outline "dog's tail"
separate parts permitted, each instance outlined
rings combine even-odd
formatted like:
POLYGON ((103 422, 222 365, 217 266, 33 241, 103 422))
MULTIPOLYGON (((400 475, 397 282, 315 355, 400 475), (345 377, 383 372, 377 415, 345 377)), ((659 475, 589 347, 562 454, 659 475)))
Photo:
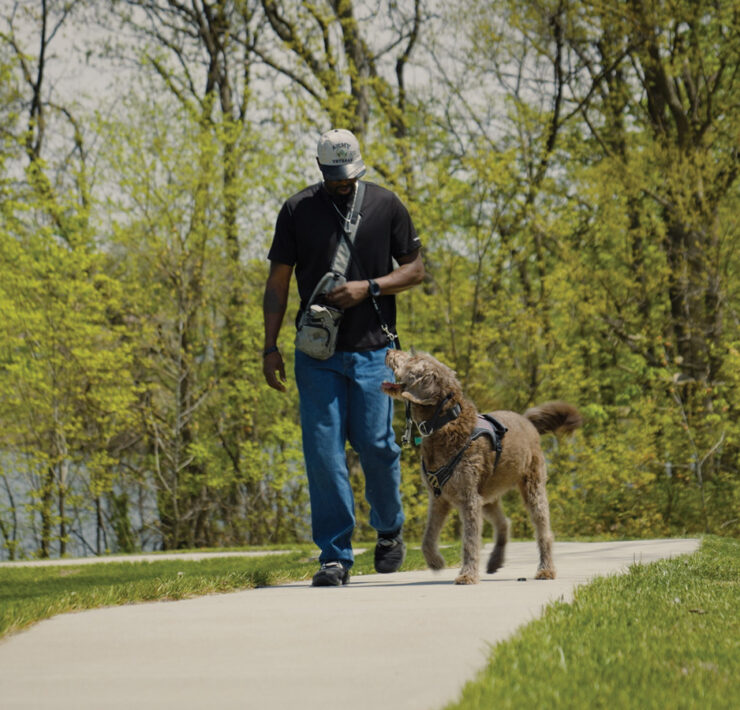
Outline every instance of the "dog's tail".
POLYGON ((556 433, 570 433, 582 425, 583 418, 575 407, 562 401, 551 401, 529 409, 522 415, 532 423, 540 434, 551 432, 556 433))

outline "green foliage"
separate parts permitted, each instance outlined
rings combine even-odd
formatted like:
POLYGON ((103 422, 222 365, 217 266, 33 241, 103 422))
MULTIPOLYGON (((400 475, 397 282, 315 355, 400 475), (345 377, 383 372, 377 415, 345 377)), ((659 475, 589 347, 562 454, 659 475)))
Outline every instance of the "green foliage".
POLYGON ((291 409, 295 398, 280 399, 264 385, 261 369, 261 288, 267 275, 264 266, 242 258, 262 244, 261 222, 241 223, 241 211, 252 206, 241 197, 267 188, 259 153, 249 153, 249 134, 233 134, 230 127, 201 123, 173 102, 148 105, 133 99, 129 122, 103 126, 109 140, 111 167, 122 190, 115 206, 114 246, 128 257, 116 267, 116 276, 127 285, 129 318, 138 330, 137 378, 144 389, 139 406, 148 439, 136 464, 140 481, 149 478, 156 490, 165 547, 278 541, 302 536, 305 523, 305 490, 293 481, 300 462, 299 435, 291 409), (255 169, 225 178, 224 151, 244 157, 235 161, 255 169), (178 129, 164 129, 173 115, 178 129), (243 232, 231 242, 234 229, 243 232))
MULTIPOLYGON (((72 532, 93 550, 307 540, 309 517, 294 385, 283 396, 266 387, 261 371, 262 300, 268 242, 281 201, 305 182, 317 178, 313 158, 314 136, 334 121, 359 132, 371 180, 392 187, 408 205, 424 244, 425 284, 397 297, 402 344, 429 351, 453 367, 480 410, 517 409, 557 397, 579 405, 586 426, 570 440, 545 439, 555 534, 629 536, 740 531, 738 264, 737 76, 740 42, 732 3, 506 2, 452 7, 439 21, 392 2, 371 18, 358 3, 264 3, 252 13, 239 3, 199 17, 170 4, 149 2, 147 18, 124 19, 136 40, 122 51, 133 73, 118 88, 114 112, 102 100, 85 108, 47 98, 43 58, 21 48, 41 27, 12 25, 0 37, 0 311, 0 542, 10 554, 63 554, 72 532)), ((410 535, 421 532, 427 508, 415 449, 403 452, 403 492, 410 535)), ((349 453, 362 535, 369 535, 361 472, 349 453)), ((526 515, 514 494, 505 501, 517 535, 531 534, 526 515)), ((293 293, 280 342, 291 374, 293 293)))
MULTIPOLYGON (((81 487, 88 493, 84 506, 111 488, 117 456, 116 439, 131 426, 134 391, 130 374, 131 348, 121 328, 111 323, 108 316, 119 308, 122 296, 119 284, 103 273, 101 257, 84 247, 71 248, 50 229, 38 223, 25 205, 6 203, 0 230, 0 307, 4 315, 0 327, 0 412, 2 449, 13 457, 4 460, 2 474, 22 473, 27 479, 32 498, 25 507, 33 519, 38 516, 41 527, 40 552, 47 557, 54 539, 65 545, 70 516, 63 503, 74 504, 81 487)), ((19 541, 5 535, 4 545, 10 548, 19 541)), ((40 201, 37 206, 41 213, 52 208, 40 201)))
MULTIPOLYGON (((556 534, 644 535, 706 530, 735 534, 738 529, 737 417, 736 318, 737 223, 728 210, 738 210, 736 150, 725 141, 737 128, 737 117, 715 107, 728 101, 736 77, 725 71, 740 51, 740 41, 724 7, 704 4, 701 22, 695 5, 679 3, 651 14, 639 5, 624 15, 611 3, 582 4, 596 20, 584 24, 577 8, 551 5, 544 25, 542 12, 514 2, 495 7, 482 3, 446 19, 471 41, 456 54, 444 89, 466 99, 444 117, 453 142, 436 128, 424 132, 441 157, 428 166, 420 213, 429 281, 422 292, 412 294, 409 342, 436 355, 456 369, 469 394, 483 411, 501 407, 520 411, 537 402, 560 397, 581 406, 587 425, 572 441, 545 441, 551 474, 549 486, 556 534), (695 54, 700 46, 716 58, 716 82, 708 81, 695 54), (660 48, 649 57, 643 44, 629 42, 650 27, 660 48), (581 107, 563 119, 563 94, 581 107), (704 130, 690 122, 691 108, 701 106, 704 130), (657 75, 670 77, 681 90, 673 97, 657 75), (508 107, 493 119, 485 104, 508 107), (632 90, 642 82, 647 102, 632 90), (675 15, 675 25, 659 14, 675 15)), ((530 532, 526 516, 513 493, 506 499, 516 535, 530 532)))

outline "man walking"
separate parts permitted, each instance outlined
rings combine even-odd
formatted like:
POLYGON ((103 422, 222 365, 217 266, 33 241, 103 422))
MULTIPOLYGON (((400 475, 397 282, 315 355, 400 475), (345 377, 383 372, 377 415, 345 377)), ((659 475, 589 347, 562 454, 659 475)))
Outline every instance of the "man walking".
MULTIPOLYGON (((343 311, 334 354, 324 361, 295 350, 295 374, 299 395, 303 445, 309 487, 313 538, 320 550, 321 569, 313 576, 313 586, 338 586, 347 583, 354 560, 351 539, 355 524, 354 502, 345 453, 347 440, 358 454, 365 478, 365 494, 370 506, 370 523, 379 535, 375 551, 375 570, 384 573, 398 571, 406 554, 401 531, 404 519, 400 495, 400 453, 392 427, 392 401, 380 389, 381 382, 393 376, 384 363, 390 339, 382 324, 395 334, 395 295, 421 282, 424 275, 419 240, 408 212, 395 193, 367 181, 346 282, 326 295, 325 304, 343 311)), ((335 129, 320 136, 316 158, 324 180, 291 196, 280 210, 269 255, 270 269, 263 301, 265 332, 263 373, 269 386, 284 392, 286 375, 277 340, 286 310, 291 277, 294 267, 302 309, 306 308, 317 283, 329 270, 357 196, 357 185, 366 170, 356 137, 347 130, 335 129)))

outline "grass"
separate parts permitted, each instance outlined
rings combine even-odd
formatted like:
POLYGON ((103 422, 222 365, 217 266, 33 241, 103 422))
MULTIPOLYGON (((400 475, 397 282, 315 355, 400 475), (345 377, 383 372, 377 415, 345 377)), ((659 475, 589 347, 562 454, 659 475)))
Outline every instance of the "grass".
MULTIPOLYGON (((149 562, 117 562, 77 565, 21 567, 0 565, 0 637, 23 630, 34 623, 61 613, 140 602, 176 600, 217 593, 223 593, 308 579, 317 569, 315 548, 306 547, 288 554, 238 558, 218 558, 199 561, 177 560, 157 560, 149 562)), ((372 544, 368 552, 357 555, 352 575, 374 573, 372 544)), ((419 550, 409 549, 404 569, 422 569, 426 566, 419 550)), ((449 565, 456 565, 459 561, 459 545, 443 551, 449 565)))
POLYGON ((526 708, 566 708, 570 710, 607 708, 651 710, 740 707, 740 540, 707 537, 698 552, 690 556, 631 567, 627 574, 599 579, 576 590, 573 602, 550 604, 541 618, 520 629, 511 639, 495 645, 487 667, 464 688, 459 701, 447 706, 447 710, 526 708))

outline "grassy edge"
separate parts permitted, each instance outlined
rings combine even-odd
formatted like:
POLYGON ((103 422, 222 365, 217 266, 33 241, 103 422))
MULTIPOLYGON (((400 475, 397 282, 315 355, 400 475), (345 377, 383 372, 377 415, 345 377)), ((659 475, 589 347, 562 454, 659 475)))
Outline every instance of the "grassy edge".
POLYGON ((725 708, 736 707, 740 694, 740 642, 740 540, 707 536, 696 553, 646 564, 633 564, 626 573, 600 577, 576 589, 571 603, 557 601, 547 605, 539 618, 519 628, 513 636, 492 646, 488 665, 463 687, 458 700, 447 705, 444 710, 462 710, 548 707, 572 710, 599 708, 725 708))

